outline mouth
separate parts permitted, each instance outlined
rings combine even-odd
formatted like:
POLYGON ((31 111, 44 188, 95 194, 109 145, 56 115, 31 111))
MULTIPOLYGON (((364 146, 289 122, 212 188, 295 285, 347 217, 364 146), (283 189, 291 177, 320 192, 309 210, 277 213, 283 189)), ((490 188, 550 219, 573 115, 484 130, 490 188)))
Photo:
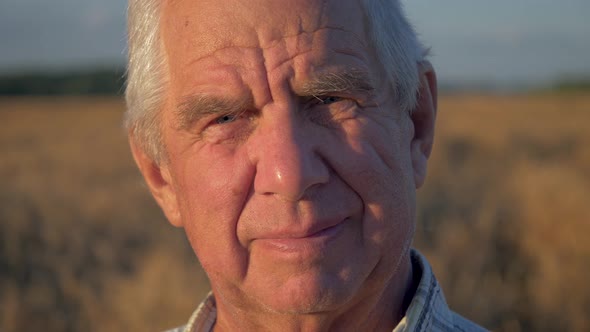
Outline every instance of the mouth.
POLYGON ((285 232, 259 238, 254 240, 253 244, 259 245, 266 249, 277 251, 284 253, 303 253, 301 252, 317 253, 326 249, 329 244, 335 240, 342 234, 345 227, 349 220, 347 217, 345 220, 323 228, 317 229, 311 229, 302 233, 292 232, 294 233, 285 232))

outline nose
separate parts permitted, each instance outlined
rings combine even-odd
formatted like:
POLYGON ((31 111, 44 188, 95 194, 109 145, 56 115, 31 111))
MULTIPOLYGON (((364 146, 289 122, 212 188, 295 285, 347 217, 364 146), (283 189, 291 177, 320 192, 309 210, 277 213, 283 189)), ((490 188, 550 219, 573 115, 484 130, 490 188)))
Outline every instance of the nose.
POLYGON ((319 153, 319 135, 314 129, 295 113, 283 110, 268 111, 259 121, 256 129, 249 141, 249 150, 251 161, 255 164, 256 170, 254 182, 254 190, 256 194, 273 195, 280 199, 291 201, 297 201, 303 199, 313 186, 328 183, 330 171, 319 153))

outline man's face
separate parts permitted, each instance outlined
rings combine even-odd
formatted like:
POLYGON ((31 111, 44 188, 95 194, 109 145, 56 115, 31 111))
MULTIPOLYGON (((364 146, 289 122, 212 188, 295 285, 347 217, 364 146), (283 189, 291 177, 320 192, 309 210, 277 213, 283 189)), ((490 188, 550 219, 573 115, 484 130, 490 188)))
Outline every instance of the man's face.
POLYGON ((334 309, 361 299, 390 281, 407 254, 414 228, 415 186, 411 151, 414 129, 410 116, 396 108, 394 98, 379 77, 381 70, 369 45, 360 6, 354 1, 170 1, 162 12, 162 32, 170 73, 162 117, 162 131, 169 161, 162 166, 162 182, 166 188, 160 203, 171 222, 184 228, 193 248, 210 279, 219 307, 231 303, 236 307, 291 313, 308 313, 334 309))

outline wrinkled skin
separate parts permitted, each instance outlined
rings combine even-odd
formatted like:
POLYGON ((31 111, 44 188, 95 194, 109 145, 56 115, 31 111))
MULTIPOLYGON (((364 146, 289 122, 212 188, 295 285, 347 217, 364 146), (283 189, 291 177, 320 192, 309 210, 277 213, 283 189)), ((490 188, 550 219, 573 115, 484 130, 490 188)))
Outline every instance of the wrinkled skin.
POLYGON ((134 156, 153 194, 172 224, 183 228, 210 281, 219 308, 215 330, 391 330, 403 314, 405 298, 413 287, 409 251, 414 229, 416 188, 422 184, 432 143, 436 101, 435 77, 428 64, 422 65, 419 104, 413 113, 399 111, 388 86, 379 80, 381 70, 368 43, 361 8, 353 1, 229 1, 168 1, 162 11, 162 33, 169 65, 169 80, 161 115, 162 131, 168 160, 160 165, 153 163, 131 139, 134 156), (334 77, 360 77, 357 81, 334 89, 334 77), (320 90, 309 83, 324 81, 320 90))

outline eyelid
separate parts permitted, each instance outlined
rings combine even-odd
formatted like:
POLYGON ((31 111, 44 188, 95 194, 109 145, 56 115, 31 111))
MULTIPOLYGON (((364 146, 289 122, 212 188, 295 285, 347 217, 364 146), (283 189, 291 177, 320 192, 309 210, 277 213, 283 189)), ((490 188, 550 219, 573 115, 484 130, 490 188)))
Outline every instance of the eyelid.
POLYGON ((342 99, 346 99, 345 98, 340 96, 334 95, 326 95, 314 96, 316 95, 312 96, 319 102, 323 103, 321 104, 326 104, 326 99, 332 98, 339 99, 341 99, 337 101, 339 101, 342 99))
POLYGON ((212 124, 221 124, 217 122, 222 118, 231 116, 232 117, 235 119, 239 118, 247 112, 247 110, 243 109, 241 109, 236 111, 224 113, 219 115, 215 115, 212 120, 208 121, 209 125, 212 124))
POLYGON ((314 95, 309 98, 306 102, 306 108, 319 107, 331 107, 331 105, 335 105, 332 107, 349 107, 342 103, 346 103, 346 105, 352 104, 359 105, 363 102, 352 96, 348 96, 336 93, 331 94, 319 95, 314 95), (332 102, 324 102, 328 98, 334 98, 339 99, 332 102))
POLYGON ((243 109, 238 111, 232 111, 211 116, 205 121, 203 123, 198 132, 199 137, 210 143, 216 144, 219 143, 235 143, 248 136, 248 134, 252 131, 255 114, 251 109, 243 109), (218 121, 225 117, 232 117, 232 120, 225 123, 219 123, 218 121))

